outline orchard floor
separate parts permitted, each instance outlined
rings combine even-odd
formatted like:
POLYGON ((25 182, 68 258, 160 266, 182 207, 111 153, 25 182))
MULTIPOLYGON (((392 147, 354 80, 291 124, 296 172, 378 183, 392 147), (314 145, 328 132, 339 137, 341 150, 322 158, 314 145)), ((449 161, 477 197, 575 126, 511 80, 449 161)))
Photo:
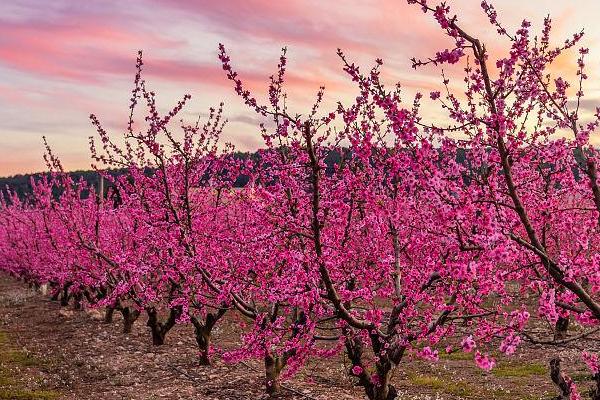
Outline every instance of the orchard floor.
MULTIPOLYGON (((0 275, 0 399, 203 399, 259 399, 264 397, 260 363, 228 365, 216 359, 212 367, 199 367, 196 362, 195 343, 190 326, 178 326, 171 331, 164 346, 153 347, 142 315, 130 335, 120 333, 121 321, 116 313, 114 323, 104 325, 98 312, 65 309, 22 284, 4 275, 0 275)), ((458 353, 443 357, 434 366, 418 360, 406 360, 395 373, 394 382, 404 399, 550 399, 555 392, 549 380, 546 365, 550 355, 541 349, 528 349, 513 358, 499 358, 499 365, 490 373, 475 368, 470 354, 458 353)), ((340 358, 312 363, 292 379, 285 382, 284 399, 362 399, 362 393, 344 373, 344 359, 340 358)), ((214 341, 226 348, 232 346, 238 335, 235 322, 227 319, 217 330, 214 341)), ((584 370, 575 360, 578 354, 562 353, 562 357, 574 379, 581 381, 579 386, 586 386, 584 370)))

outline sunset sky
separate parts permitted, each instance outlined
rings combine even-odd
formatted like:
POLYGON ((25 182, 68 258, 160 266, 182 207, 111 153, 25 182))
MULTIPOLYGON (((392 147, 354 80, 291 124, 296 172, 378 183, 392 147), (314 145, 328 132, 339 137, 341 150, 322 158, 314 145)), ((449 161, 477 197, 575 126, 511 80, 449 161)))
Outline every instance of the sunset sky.
MULTIPOLYGON (((144 50, 146 80, 157 93, 160 106, 169 107, 183 94, 190 93, 193 98, 184 116, 194 119, 211 105, 225 101, 225 114, 230 120, 223 138, 242 150, 252 150, 259 146, 255 117, 235 96, 218 63, 216 46, 222 41, 230 52, 233 65, 260 97, 265 93, 268 76, 274 71, 281 46, 287 46, 289 58, 289 91, 293 107, 301 111, 310 103, 321 83, 327 87, 327 101, 350 99, 357 93, 342 71, 335 49, 341 47, 352 60, 365 67, 378 57, 385 60, 385 75, 391 82, 398 80, 411 92, 420 89, 426 93, 439 83, 439 73, 432 68, 415 71, 410 66, 410 57, 426 57, 448 44, 429 17, 424 15, 417 6, 408 6, 404 0, 342 0, 332 1, 298 0, 275 1, 265 0, 127 0, 5 0, 0 2, 0 176, 39 171, 43 169, 41 136, 45 135, 67 169, 89 168, 88 137, 94 133, 88 117, 93 111, 115 134, 125 124, 137 49, 144 50)), ((524 17, 531 20, 538 29, 545 14, 550 14, 555 22, 554 41, 559 44, 568 35, 584 28, 587 33, 583 43, 590 48, 589 71, 591 78, 586 91, 589 104, 600 97, 600 27, 597 18, 600 13, 600 3, 596 0, 559 1, 553 0, 502 0, 495 2, 501 20, 509 27, 516 27, 524 17)), ((460 14, 464 26, 484 38, 493 38, 479 8, 479 0, 449 1, 454 13, 460 14)), ((576 60, 565 60, 565 70, 576 60)), ((491 39, 490 47, 502 46, 491 39)))

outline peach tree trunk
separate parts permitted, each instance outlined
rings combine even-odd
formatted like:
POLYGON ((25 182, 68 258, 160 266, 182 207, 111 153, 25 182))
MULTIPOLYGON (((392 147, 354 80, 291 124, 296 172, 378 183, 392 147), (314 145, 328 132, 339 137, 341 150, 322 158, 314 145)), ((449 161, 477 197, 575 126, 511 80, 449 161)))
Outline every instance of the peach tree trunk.
POLYGON ((178 317, 181 316, 182 310, 182 306, 177 306, 169 309, 169 315, 166 321, 163 322, 159 320, 158 311, 153 307, 146 308, 146 311, 148 316, 147 327, 149 327, 151 332, 153 345, 159 346, 164 344, 166 335, 175 325, 178 317))

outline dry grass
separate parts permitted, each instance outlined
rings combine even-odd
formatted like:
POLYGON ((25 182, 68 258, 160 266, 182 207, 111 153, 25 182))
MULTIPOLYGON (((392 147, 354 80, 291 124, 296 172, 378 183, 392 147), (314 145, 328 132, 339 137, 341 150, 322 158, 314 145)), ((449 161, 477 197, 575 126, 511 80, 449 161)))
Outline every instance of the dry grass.
POLYGON ((21 350, 14 349, 6 333, 0 330, 0 400, 51 400, 56 399, 61 395, 58 392, 41 388, 31 388, 27 387, 21 378, 23 377, 23 370, 38 368, 44 365, 42 361, 21 350))

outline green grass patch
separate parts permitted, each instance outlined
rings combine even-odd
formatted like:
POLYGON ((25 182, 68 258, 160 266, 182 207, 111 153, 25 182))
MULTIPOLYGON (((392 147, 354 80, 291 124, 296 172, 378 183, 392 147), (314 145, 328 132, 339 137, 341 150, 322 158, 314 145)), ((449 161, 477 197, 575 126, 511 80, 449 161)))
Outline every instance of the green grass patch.
POLYGON ((408 377, 410 382, 415 386, 424 387, 441 392, 461 396, 473 395, 473 390, 470 385, 463 381, 457 381, 434 376, 411 374, 408 377))
POLYGON ((5 387, 10 386, 14 384, 14 380, 12 378, 5 369, 0 369, 0 387, 5 387))
POLYGON ((461 381, 457 381, 453 382, 448 382, 446 388, 445 386, 444 392, 455 395, 460 396, 469 396, 474 394, 474 389, 465 382, 461 381))
POLYGON ((5 400, 52 400, 57 399, 60 395, 58 392, 46 390, 34 390, 12 389, 0 389, 0 399, 5 400))
POLYGON ((501 364, 492 370, 492 372, 495 376, 502 377, 526 377, 544 375, 548 373, 547 368, 545 365, 538 363, 532 363, 528 364, 501 364))
POLYGON ((516 399, 523 400, 552 400, 556 398, 552 395, 544 394, 536 394, 524 393, 519 390, 519 387, 514 387, 509 390, 503 389, 495 389, 490 391, 486 391, 485 393, 489 399, 501 399, 512 400, 516 399))
POLYGON ((439 378, 435 376, 419 375, 415 374, 413 375, 409 375, 409 379, 411 383, 417 386, 427 387, 433 389, 439 389, 444 387, 445 383, 439 378))
POLYGON ((41 366, 43 363, 36 358, 22 351, 14 350, 8 350, 5 354, 1 356, 3 361, 5 360, 10 363, 25 367, 32 367, 41 366))
POLYGON ((585 382, 588 381, 592 381, 593 379, 592 375, 589 373, 575 373, 571 375, 570 374, 571 379, 577 383, 585 382))
POLYGON ((24 388, 22 382, 13 374, 12 367, 24 368, 46 366, 45 362, 23 351, 14 349, 10 346, 7 334, 0 331, 0 400, 53 400, 60 397, 60 393, 52 390, 24 388))
POLYGON ((469 360, 473 360, 474 357, 472 353, 469 353, 461 351, 455 351, 450 353, 442 352, 439 354, 439 358, 445 360, 464 361, 469 360))

